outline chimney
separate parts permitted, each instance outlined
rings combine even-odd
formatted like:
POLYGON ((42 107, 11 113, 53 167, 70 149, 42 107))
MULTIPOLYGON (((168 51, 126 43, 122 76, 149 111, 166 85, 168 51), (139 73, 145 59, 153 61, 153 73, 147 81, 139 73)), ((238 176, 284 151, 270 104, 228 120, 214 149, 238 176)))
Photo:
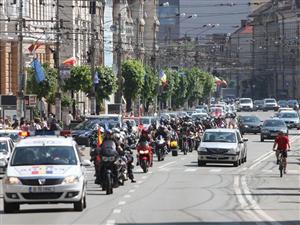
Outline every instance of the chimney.
POLYGON ((246 26, 247 24, 247 20, 241 20, 241 26, 242 28, 246 26))

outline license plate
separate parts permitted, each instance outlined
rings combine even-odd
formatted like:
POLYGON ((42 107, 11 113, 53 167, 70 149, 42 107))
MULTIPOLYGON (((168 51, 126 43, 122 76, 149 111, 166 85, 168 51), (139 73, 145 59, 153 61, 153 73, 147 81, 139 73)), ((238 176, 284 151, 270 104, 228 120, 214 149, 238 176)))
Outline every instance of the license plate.
POLYGON ((41 186, 36 186, 32 187, 29 187, 29 192, 33 193, 40 192, 55 192, 55 188, 54 187, 50 187, 46 186, 45 187, 41 186))

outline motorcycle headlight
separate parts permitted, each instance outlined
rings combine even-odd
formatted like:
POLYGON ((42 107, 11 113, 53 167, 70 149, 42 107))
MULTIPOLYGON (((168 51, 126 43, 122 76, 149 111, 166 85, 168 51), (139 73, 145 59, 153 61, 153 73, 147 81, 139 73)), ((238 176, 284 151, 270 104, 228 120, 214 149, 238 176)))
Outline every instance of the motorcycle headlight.
POLYGON ((79 177, 78 176, 70 175, 72 176, 65 177, 65 178, 62 183, 63 184, 74 184, 79 182, 79 177))
POLYGON ((10 185, 17 185, 21 184, 20 180, 18 179, 20 178, 14 177, 5 177, 3 182, 5 183, 3 184, 10 185))

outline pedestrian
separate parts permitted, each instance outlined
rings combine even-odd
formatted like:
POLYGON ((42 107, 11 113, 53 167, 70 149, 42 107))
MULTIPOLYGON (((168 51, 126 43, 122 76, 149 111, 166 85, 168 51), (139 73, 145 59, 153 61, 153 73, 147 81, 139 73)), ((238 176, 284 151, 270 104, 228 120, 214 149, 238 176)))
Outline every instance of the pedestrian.
POLYGON ((74 119, 72 114, 70 110, 69 113, 66 117, 66 125, 68 129, 70 129, 70 125, 71 123, 74 119))

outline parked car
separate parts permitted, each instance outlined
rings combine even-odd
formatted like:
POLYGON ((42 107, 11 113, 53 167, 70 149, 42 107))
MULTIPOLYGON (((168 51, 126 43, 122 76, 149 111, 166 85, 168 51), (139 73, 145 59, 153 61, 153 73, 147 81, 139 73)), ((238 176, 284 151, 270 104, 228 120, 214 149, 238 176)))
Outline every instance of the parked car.
POLYGON ((263 110, 264 102, 263 100, 254 100, 253 105, 253 107, 255 111, 262 110, 263 110))
POLYGON ((274 110, 274 111, 278 111, 279 107, 275 99, 273 98, 268 98, 264 99, 264 102, 263 111, 274 110))
POLYGON ((256 116, 239 116, 238 119, 238 124, 241 134, 243 135, 246 133, 253 133, 255 134, 260 133, 261 128, 262 124, 261 120, 256 116))
POLYGON ((247 161, 247 143, 248 139, 243 139, 238 129, 227 129, 221 128, 223 129, 207 129, 204 134, 202 140, 198 149, 198 166, 203 166, 207 163, 231 163, 235 166, 238 166, 247 161))
POLYGON ((253 111, 253 102, 251 98, 240 98, 239 101, 237 111, 253 111))
POLYGON ((288 133, 288 128, 283 120, 272 118, 274 119, 269 119, 265 120, 261 128, 261 132, 260 141, 262 142, 266 139, 274 139, 278 136, 279 132, 283 132, 286 136, 288 133))
POLYGON ((289 129, 294 128, 300 129, 300 119, 298 113, 295 111, 283 111, 279 113, 278 112, 277 117, 280 119, 284 121, 289 129))
POLYGON ((299 104, 297 100, 288 100, 287 103, 288 103, 288 107, 293 108, 295 110, 299 110, 299 104))

